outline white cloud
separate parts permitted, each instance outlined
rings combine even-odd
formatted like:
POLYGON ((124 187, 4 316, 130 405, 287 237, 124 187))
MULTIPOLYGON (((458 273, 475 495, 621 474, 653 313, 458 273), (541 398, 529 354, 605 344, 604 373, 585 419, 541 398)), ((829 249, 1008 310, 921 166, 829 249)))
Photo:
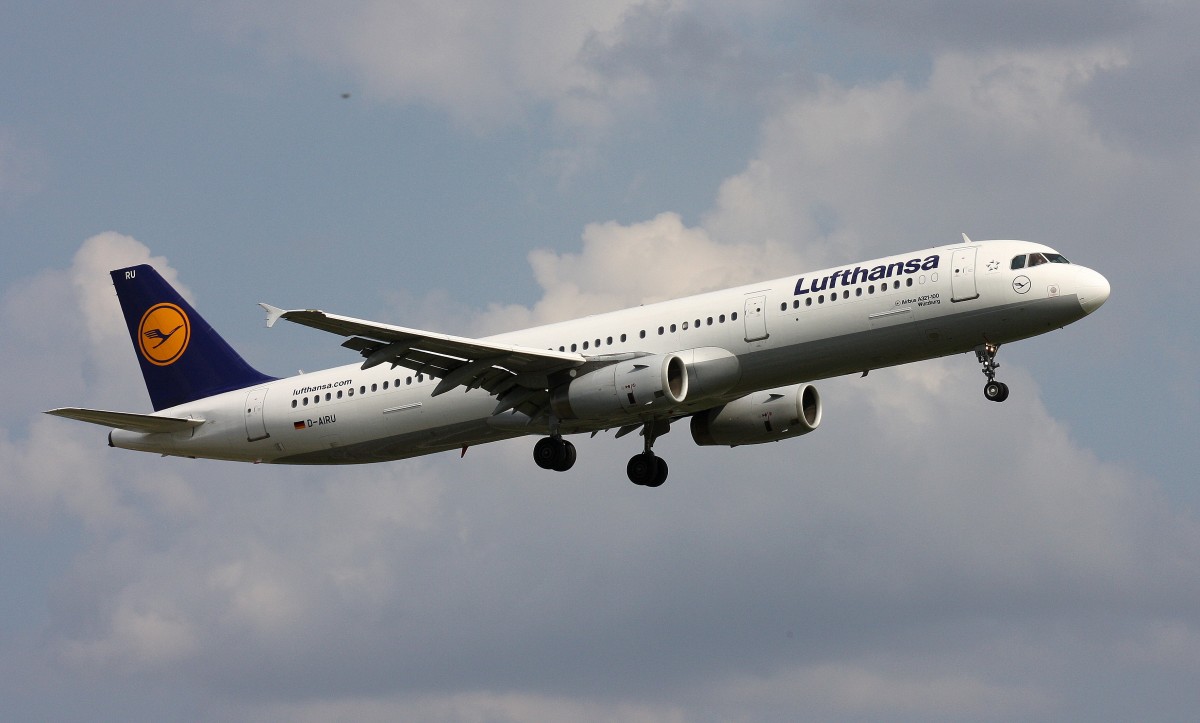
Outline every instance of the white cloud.
POLYGON ((563 320, 733 286, 779 275, 779 270, 801 266, 795 250, 782 243, 721 243, 713 240, 703 228, 686 227, 677 213, 664 213, 648 221, 626 225, 613 222, 589 225, 582 234, 583 249, 578 253, 559 253, 548 250, 533 251, 529 259, 543 296, 531 309, 517 306, 494 306, 481 318, 480 328, 500 331, 563 320))
POLYGON ((1065 229, 1070 224, 1093 223, 1087 215, 1125 191, 1118 181, 1134 168, 1132 156, 1098 138, 1087 113, 1074 99, 1075 92, 1097 74, 1127 62, 1121 53, 1107 47, 1083 52, 1010 52, 985 55, 947 54, 936 59, 927 84, 915 88, 900 79, 849 88, 827 79, 816 92, 799 95, 766 120, 761 150, 744 172, 724 182, 716 208, 703 225, 718 238, 742 236, 820 244, 836 259, 889 252, 903 246, 953 242, 962 230, 976 238, 1003 237, 1014 229, 1065 229))

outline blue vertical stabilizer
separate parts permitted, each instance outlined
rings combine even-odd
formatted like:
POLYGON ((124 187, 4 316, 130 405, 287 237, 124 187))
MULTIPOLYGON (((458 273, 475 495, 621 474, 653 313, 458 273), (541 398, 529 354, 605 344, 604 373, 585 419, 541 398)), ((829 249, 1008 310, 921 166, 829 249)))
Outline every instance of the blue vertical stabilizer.
POLYGON ((110 271, 153 406, 156 411, 224 392, 248 387, 274 380, 250 366, 150 265, 142 265, 110 271))

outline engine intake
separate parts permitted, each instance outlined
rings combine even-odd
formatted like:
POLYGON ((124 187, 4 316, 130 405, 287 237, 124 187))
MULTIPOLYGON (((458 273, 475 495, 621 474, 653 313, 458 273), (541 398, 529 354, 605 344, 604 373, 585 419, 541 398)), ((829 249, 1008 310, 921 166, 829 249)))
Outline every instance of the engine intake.
POLYGON ((724 445, 731 446, 772 442, 808 434, 819 426, 823 411, 820 396, 815 387, 807 384, 799 384, 783 388, 750 394, 723 405, 693 415, 691 422, 691 433, 696 444, 702 446, 724 445))

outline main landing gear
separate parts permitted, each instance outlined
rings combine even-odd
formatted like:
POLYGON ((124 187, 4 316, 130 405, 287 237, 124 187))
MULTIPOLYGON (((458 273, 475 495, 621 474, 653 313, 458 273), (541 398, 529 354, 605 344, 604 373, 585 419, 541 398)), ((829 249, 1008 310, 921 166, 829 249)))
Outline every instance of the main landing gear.
POLYGON ((988 342, 975 349, 977 359, 983 366, 982 371, 987 378, 984 388, 984 397, 990 401, 1003 402, 1009 397, 1009 387, 1004 383, 995 380, 996 370, 1000 365, 994 360, 998 352, 999 345, 988 342))
MULTIPOLYGON (((627 475, 634 484, 649 487, 660 487, 665 481, 668 474, 668 466, 665 460, 656 456, 651 450, 655 439, 669 431, 670 425, 668 420, 648 421, 643 427, 644 451, 631 457, 627 465, 627 475)), ((571 442, 566 440, 559 434, 553 434, 540 440, 534 445, 533 456, 536 464, 543 469, 564 472, 572 468, 577 458, 576 448, 571 442)))
POLYGON ((644 425, 642 433, 644 438, 644 451, 631 457, 627 465, 627 474, 631 482, 637 485, 651 487, 659 487, 664 483, 668 475, 668 466, 665 460, 655 455, 652 451, 652 446, 657 437, 668 432, 670 427, 670 422, 666 420, 649 421, 644 425))
POLYGON ((576 447, 569 441, 563 439, 559 434, 539 440, 535 445, 533 453, 535 462, 540 468, 562 472, 571 469, 577 458, 576 447))

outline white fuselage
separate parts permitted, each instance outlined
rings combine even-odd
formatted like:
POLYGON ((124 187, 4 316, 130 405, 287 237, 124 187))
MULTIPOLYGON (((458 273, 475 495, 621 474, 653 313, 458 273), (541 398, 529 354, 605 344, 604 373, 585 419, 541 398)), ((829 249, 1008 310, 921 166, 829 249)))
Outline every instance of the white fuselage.
MULTIPOLYGON (((1054 251, 1042 245, 1018 241, 989 241, 940 247, 497 335, 486 341, 595 356, 635 353, 659 354, 705 348, 724 350, 737 357, 740 379, 719 395, 686 400, 671 412, 675 417, 715 406, 756 391, 969 351, 985 343, 1002 344, 1060 328, 1088 314, 1107 298, 1108 284, 1099 273, 1075 264, 1046 263, 1030 268, 1010 269, 1014 255, 1054 251)), ((385 364, 363 371, 357 363, 205 398, 158 412, 165 416, 203 418, 206 423, 184 432, 144 434, 114 429, 109 438, 113 446, 175 455, 260 462, 310 464, 371 462, 397 459, 529 434, 547 434, 547 425, 510 412, 493 415, 498 401, 486 391, 457 389, 432 397, 437 380, 385 364)), ((641 418, 632 413, 627 417, 561 421, 561 433, 574 433, 634 424, 641 418)))

